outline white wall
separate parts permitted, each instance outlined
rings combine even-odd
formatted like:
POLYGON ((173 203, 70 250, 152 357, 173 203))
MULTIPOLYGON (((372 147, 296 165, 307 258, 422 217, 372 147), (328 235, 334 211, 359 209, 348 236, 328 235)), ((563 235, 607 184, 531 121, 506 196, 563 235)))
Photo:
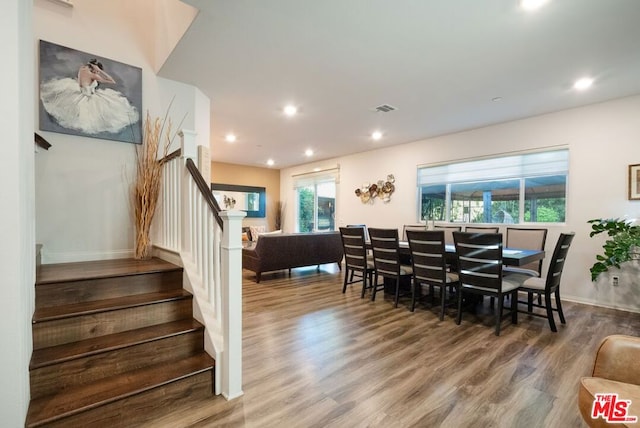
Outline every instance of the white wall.
POLYGON ((29 400, 29 385, 28 364, 32 349, 31 338, 31 318, 34 306, 35 252, 34 181, 33 110, 33 95, 32 91, 33 67, 31 24, 32 3, 24 0, 6 0, 3 5, 0 21, 0 38, 3 42, 3 68, 0 90, 3 95, 0 101, 0 126, 2 130, 2 155, 0 159, 0 274, 2 285, 0 336, 2 340, 2 351, 0 355, 0 425, 7 427, 23 427, 29 400))
POLYGON ((152 1, 156 10, 156 30, 154 34, 155 54, 155 72, 159 71, 162 66, 198 13, 197 9, 179 0, 145 0, 152 1))
MULTIPOLYGON (((51 263, 123 257, 131 256, 134 243, 134 236, 129 189, 135 173, 135 145, 126 143, 46 132, 40 133, 52 144, 52 148, 36 158, 36 189, 37 241, 43 244, 43 263, 51 263)), ((143 116, 149 111, 152 118, 165 116, 170 100, 174 99, 170 113, 175 130, 186 113, 182 128, 193 130, 196 125, 196 108, 202 108, 201 94, 195 87, 157 77, 154 72, 158 53, 154 45, 155 23, 158 15, 154 9, 156 5, 152 0, 75 1, 73 9, 45 0, 34 0, 34 46, 37 54, 37 44, 40 39, 140 67, 143 74, 143 116)), ((175 139, 174 148, 179 146, 179 139, 175 139)), ((38 82, 34 79, 36 98, 38 82)), ((37 117, 37 98, 34 109, 37 117)), ((166 6, 166 1, 159 3, 166 6)))
POLYGON ((569 146, 570 165, 567 224, 549 227, 547 242, 547 255, 551 254, 559 233, 566 231, 576 232, 563 277, 562 292, 566 299, 640 312, 640 266, 630 263, 622 270, 620 286, 614 288, 608 285, 608 278, 605 274, 595 284, 590 281, 589 267, 595 262, 595 255, 599 253, 605 238, 589 238, 588 219, 618 217, 640 218, 640 201, 627 201, 627 169, 629 164, 640 163, 640 95, 559 112, 397 146, 281 170, 281 198, 285 200, 288 212, 285 216, 287 230, 294 230, 294 194, 291 175, 312 171, 314 167, 326 168, 340 164, 340 182, 338 186, 336 221, 338 225, 360 223, 380 227, 400 227, 417 221, 416 207, 417 201, 416 169, 418 165, 562 145, 569 146), (394 174, 396 190, 389 205, 377 201, 372 205, 363 205, 353 192, 365 182, 372 182, 385 178, 387 174, 394 174))

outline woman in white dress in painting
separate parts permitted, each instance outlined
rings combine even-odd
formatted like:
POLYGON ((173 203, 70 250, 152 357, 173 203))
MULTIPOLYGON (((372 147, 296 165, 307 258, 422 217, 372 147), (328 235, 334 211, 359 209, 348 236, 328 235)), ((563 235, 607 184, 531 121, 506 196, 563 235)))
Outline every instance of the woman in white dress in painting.
POLYGON ((138 121, 139 115, 136 108, 130 104, 127 98, 121 93, 110 88, 101 88, 99 84, 116 84, 115 80, 104 70, 102 64, 95 59, 93 59, 79 68, 77 79, 69 78, 55 78, 42 83, 40 89, 40 98, 47 113, 53 117, 58 124, 66 128, 89 134, 97 134, 102 132, 117 133, 126 127, 132 125, 138 121))

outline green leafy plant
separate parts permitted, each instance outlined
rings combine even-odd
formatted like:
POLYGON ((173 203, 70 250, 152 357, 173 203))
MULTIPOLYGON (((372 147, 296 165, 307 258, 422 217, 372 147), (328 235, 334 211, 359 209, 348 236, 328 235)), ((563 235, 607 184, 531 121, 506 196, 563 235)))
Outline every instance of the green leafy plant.
POLYGON ((596 256, 597 262, 590 269, 592 282, 596 280, 600 273, 607 271, 612 266, 619 268, 621 263, 628 261, 632 259, 631 248, 640 246, 640 226, 630 224, 629 222, 619 219, 594 219, 588 221, 592 226, 590 237, 603 233, 607 233, 610 238, 603 244, 604 253, 596 256))

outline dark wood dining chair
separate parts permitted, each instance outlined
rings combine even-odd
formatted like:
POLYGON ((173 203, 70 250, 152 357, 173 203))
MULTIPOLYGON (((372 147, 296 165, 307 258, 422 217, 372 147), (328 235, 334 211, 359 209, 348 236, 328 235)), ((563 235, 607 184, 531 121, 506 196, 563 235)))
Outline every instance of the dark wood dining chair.
POLYGON ((466 226, 465 228, 465 232, 470 233, 499 233, 499 227, 472 226, 466 226))
MULTIPOLYGON (((533 250, 544 250, 546 242, 547 228, 537 228, 533 229, 527 228, 514 228, 510 227, 506 229, 506 248, 533 250)), ((524 274, 537 277, 541 277, 543 259, 523 266, 505 266, 505 273, 513 273, 524 274)))
POLYGON ((511 307, 508 308, 512 324, 517 324, 517 292, 520 284, 504 278, 502 273, 503 265, 503 249, 502 234, 483 234, 460 232, 453 233, 458 261, 459 275, 458 311, 456 323, 461 324, 463 298, 465 294, 473 294, 494 297, 498 302, 496 314, 495 335, 499 337, 504 309, 504 297, 508 295, 511 297, 511 307))
POLYGON ((347 285, 362 282, 361 298, 364 298, 367 289, 373 287, 373 279, 374 265, 373 260, 368 254, 365 241, 365 229, 361 227, 341 227, 339 228, 343 246, 345 265, 344 279, 342 293, 346 292, 347 285))
POLYGON ((374 274, 374 283, 371 301, 374 301, 378 287, 378 279, 380 276, 394 282, 395 286, 394 292, 395 296, 394 301, 394 307, 398 306, 400 286, 402 280, 411 278, 412 274, 412 270, 411 266, 401 264, 400 259, 399 248, 398 229, 388 229, 370 228, 369 230, 371 245, 373 252, 374 265, 375 269, 374 274))
POLYGON ((424 224, 416 224, 412 225, 404 225, 403 228, 403 236, 402 240, 404 241, 408 241, 407 231, 422 231, 427 230, 426 225, 424 224))
POLYGON ((364 237, 365 241, 369 241, 368 229, 367 228, 366 224, 349 224, 351 225, 346 225, 347 228, 363 228, 364 230, 364 237))
POLYGON ((575 235, 574 232, 560 234, 550 261, 548 270, 546 276, 542 277, 532 277, 525 274, 512 275, 506 276, 511 281, 515 281, 519 276, 521 280, 520 290, 527 293, 527 301, 519 301, 519 303, 527 305, 527 311, 519 311, 532 315, 547 318, 551 331, 557 332, 557 328, 555 322, 553 312, 557 311, 562 324, 566 324, 560 297, 560 283, 563 270, 569 248, 575 235), (532 303, 536 295, 544 298, 544 306, 538 298, 538 303, 532 303), (534 312, 533 307, 546 309, 545 314, 534 312), (556 303, 554 308, 552 304, 552 294, 556 303))
POLYGON ((458 274, 447 272, 445 249, 444 231, 428 231, 424 230, 416 231, 408 230, 407 235, 412 264, 413 276, 413 285, 411 311, 415 310, 416 301, 424 284, 429 287, 429 296, 433 298, 435 287, 439 288, 440 302, 441 307, 440 312, 439 319, 443 321, 445 312, 447 288, 457 288, 458 282, 458 274))

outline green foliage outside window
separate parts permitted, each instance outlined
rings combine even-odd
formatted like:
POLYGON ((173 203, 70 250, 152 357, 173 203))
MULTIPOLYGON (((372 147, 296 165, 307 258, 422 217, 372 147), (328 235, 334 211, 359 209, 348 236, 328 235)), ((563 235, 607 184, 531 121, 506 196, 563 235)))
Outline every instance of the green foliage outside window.
POLYGON ((312 188, 300 188, 298 191, 298 195, 299 205, 298 210, 299 232, 312 232, 314 228, 314 193, 312 188))

